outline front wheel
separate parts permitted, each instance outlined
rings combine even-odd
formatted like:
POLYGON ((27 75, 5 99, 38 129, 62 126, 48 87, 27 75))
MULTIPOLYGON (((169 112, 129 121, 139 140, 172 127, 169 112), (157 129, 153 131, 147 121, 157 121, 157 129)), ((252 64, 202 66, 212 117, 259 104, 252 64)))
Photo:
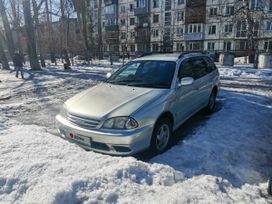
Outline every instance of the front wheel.
POLYGON ((272 195, 272 179, 271 177, 268 183, 268 191, 269 195, 272 195))
POLYGON ((151 148, 151 153, 157 155, 155 154, 159 154, 167 150, 168 146, 169 147, 172 135, 172 124, 170 120, 166 118, 165 119, 161 119, 156 123, 152 136, 150 150, 151 148))

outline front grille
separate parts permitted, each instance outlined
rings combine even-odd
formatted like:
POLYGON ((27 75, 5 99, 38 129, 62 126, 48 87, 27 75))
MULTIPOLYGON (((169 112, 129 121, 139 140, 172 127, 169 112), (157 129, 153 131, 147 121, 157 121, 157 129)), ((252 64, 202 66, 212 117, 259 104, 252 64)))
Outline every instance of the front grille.
POLYGON ((81 127, 88 129, 93 129, 97 128, 98 124, 99 126, 100 121, 95 119, 85 118, 69 114, 68 113, 67 118, 71 123, 72 123, 81 127))

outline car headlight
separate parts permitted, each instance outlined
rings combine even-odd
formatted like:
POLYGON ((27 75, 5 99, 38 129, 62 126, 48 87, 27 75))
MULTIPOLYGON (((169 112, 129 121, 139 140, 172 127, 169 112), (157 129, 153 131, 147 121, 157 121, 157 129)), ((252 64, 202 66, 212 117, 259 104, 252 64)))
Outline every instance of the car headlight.
POLYGON ((127 130, 134 129, 138 127, 138 124, 136 120, 130 117, 116 117, 108 119, 104 122, 104 123, 102 127, 108 129, 123 129, 127 130))
POLYGON ((62 107, 60 110, 60 115, 64 117, 68 116, 67 115, 67 107, 64 103, 62 107))

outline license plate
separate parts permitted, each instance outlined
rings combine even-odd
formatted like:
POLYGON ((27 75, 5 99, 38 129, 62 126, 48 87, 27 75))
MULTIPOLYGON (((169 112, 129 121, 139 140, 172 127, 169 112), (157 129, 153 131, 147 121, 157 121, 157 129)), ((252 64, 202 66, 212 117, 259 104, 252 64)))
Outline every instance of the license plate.
POLYGON ((70 133, 69 137, 74 140, 79 142, 80 143, 90 146, 91 144, 91 138, 76 134, 70 133))

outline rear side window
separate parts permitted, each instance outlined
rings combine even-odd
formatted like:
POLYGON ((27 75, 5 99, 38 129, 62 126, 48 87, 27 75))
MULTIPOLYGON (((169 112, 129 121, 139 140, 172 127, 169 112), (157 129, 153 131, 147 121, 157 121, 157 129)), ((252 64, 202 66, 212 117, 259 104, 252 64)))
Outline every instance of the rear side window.
POLYGON ((217 69, 215 65, 211 59, 207 57, 204 58, 207 64, 207 72, 210 73, 217 69))
POLYGON ((196 80, 202 77, 215 70, 216 68, 216 67, 212 61, 208 58, 204 57, 193 57, 183 61, 180 66, 179 75, 178 74, 179 78, 180 79, 184 77, 191 77, 195 79, 193 80, 196 80))
POLYGON ((191 59, 192 61, 193 70, 194 74, 194 78, 195 80, 200 78, 204 76, 208 73, 207 70, 207 63, 204 59, 203 57, 195 57, 191 59))

